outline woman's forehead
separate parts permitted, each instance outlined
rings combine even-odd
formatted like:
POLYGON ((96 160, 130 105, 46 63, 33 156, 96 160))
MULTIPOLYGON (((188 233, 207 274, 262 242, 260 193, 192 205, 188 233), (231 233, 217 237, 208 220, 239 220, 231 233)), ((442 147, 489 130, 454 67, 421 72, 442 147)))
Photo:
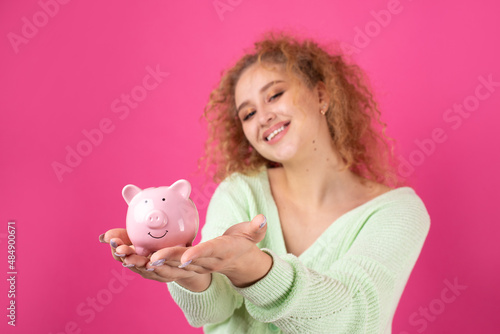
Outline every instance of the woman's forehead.
POLYGON ((286 70, 284 65, 280 64, 271 64, 267 63, 261 64, 255 63, 243 71, 235 87, 235 99, 237 104, 256 92, 261 93, 262 88, 267 88, 279 83, 284 83, 290 88, 294 87, 297 89, 306 88, 307 86, 298 75, 291 75, 286 70))
POLYGON ((278 80, 287 81, 288 76, 282 65, 274 64, 260 64, 256 63, 247 68, 241 75, 238 81, 236 86, 244 84, 254 84, 259 81, 272 80, 278 80))
POLYGON ((234 98, 237 106, 243 101, 248 99, 255 94, 259 94, 268 89, 267 88, 275 85, 272 83, 283 82, 288 82, 288 77, 285 71, 275 65, 269 66, 263 66, 258 64, 254 64, 243 72, 238 81, 235 88, 235 94, 234 98))

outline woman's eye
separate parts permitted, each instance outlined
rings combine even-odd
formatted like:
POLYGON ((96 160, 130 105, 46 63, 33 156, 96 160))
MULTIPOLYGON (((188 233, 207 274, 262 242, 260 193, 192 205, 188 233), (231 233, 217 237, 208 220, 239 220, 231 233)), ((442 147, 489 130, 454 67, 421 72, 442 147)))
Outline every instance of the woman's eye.
POLYGON ((245 121, 252 117, 255 113, 255 111, 252 111, 246 115, 243 119, 243 121, 245 121))
POLYGON ((269 102, 270 102, 275 99, 282 95, 284 92, 279 92, 281 93, 278 93, 274 95, 270 98, 269 97, 269 102))

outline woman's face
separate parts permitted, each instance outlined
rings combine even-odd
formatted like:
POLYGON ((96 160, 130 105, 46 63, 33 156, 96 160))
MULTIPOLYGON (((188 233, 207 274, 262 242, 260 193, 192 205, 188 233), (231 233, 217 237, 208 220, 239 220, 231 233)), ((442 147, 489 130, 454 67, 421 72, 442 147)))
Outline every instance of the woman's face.
POLYGON ((235 88, 235 100, 238 117, 242 124, 244 134, 252 146, 266 159, 277 162, 284 163, 306 158, 321 141, 330 140, 329 134, 325 118, 320 112, 321 108, 328 102, 325 98, 324 91, 317 87, 311 90, 300 80, 293 81, 280 66, 275 66, 271 69, 266 69, 258 64, 254 64, 243 72, 235 88))

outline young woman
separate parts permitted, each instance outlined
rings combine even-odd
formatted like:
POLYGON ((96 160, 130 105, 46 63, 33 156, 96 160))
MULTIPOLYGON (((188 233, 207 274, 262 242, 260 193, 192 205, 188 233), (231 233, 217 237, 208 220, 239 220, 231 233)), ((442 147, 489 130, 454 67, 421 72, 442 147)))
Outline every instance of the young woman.
POLYGON ((149 258, 136 255, 124 229, 109 230, 101 239, 110 243, 114 258, 146 278, 168 283, 170 293, 193 326, 204 326, 206 333, 273 333, 279 331, 290 333, 391 333, 392 319, 402 293, 429 231, 430 219, 424 204, 411 187, 403 186, 396 173, 392 151, 383 134, 386 125, 380 121, 380 113, 359 67, 348 63, 340 54, 330 54, 312 40, 303 40, 280 34, 269 34, 222 76, 219 87, 212 92, 205 113, 211 127, 210 137, 207 147, 208 165, 216 167, 215 181, 221 181, 210 202, 200 244, 193 247, 178 247, 159 250, 149 258))

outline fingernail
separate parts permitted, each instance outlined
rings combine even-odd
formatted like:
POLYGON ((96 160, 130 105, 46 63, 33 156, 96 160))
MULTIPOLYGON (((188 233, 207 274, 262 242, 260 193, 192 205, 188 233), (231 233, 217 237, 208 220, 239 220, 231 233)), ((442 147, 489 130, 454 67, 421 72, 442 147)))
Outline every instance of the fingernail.
POLYGON ((267 223, 267 219, 264 215, 264 222, 263 222, 259 225, 259 229, 263 228, 266 224, 267 223))
POLYGON ((127 255, 125 254, 120 254, 115 252, 114 255, 118 256, 119 257, 124 257, 127 255))
POLYGON ((118 244, 113 240, 111 240, 110 243, 113 248, 117 248, 118 246, 118 244))
POLYGON ((136 266, 133 264, 128 264, 122 263, 122 266, 129 268, 136 266))
POLYGON ((146 271, 150 271, 150 272, 155 270, 153 269, 155 268, 147 268, 146 271))
POLYGON ((165 259, 161 259, 159 260, 158 260, 152 263, 151 265, 154 266, 158 266, 163 264, 166 260, 165 259))
POLYGON ((181 269, 186 267, 187 265, 191 264, 192 260, 190 260, 184 263, 177 267, 180 268, 181 268, 181 269))
POLYGON ((104 239, 105 233, 101 234, 99 237, 99 241, 102 243, 106 243, 104 239))

